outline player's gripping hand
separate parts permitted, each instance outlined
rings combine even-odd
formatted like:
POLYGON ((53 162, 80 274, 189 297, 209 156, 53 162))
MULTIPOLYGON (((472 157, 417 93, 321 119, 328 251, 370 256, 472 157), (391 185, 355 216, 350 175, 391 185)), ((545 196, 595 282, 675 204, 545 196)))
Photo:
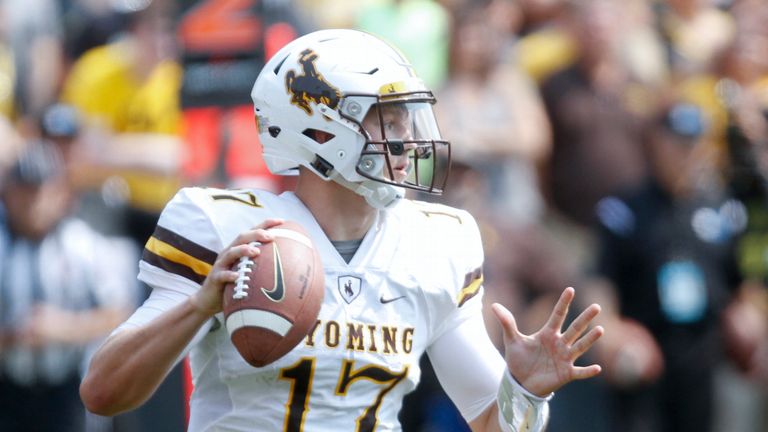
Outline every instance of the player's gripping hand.
POLYGON ((538 331, 531 335, 525 335, 519 332, 513 315, 500 304, 494 304, 492 308, 504 331, 505 357, 510 373, 525 389, 538 396, 546 396, 573 380, 591 378, 600 373, 601 367, 596 364, 584 367, 576 367, 573 362, 586 352, 604 333, 604 329, 598 326, 587 331, 592 321, 600 311, 600 305, 592 304, 579 315, 564 332, 560 332, 575 294, 574 288, 568 287, 563 291, 546 324, 538 331))
POLYGON ((267 230, 285 221, 281 219, 268 219, 252 229, 242 233, 235 238, 232 243, 220 252, 201 288, 192 296, 191 301, 197 311, 210 316, 222 311, 223 289, 227 283, 234 283, 238 276, 237 272, 231 270, 236 261, 244 256, 255 257, 260 254, 260 248, 249 244, 253 242, 265 243, 273 241, 273 237, 267 230))

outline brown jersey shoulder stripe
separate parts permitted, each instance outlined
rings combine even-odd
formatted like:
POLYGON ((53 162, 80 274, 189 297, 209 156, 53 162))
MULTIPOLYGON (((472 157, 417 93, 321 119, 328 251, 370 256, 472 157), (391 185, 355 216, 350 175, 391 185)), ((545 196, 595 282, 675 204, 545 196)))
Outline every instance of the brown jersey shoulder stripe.
POLYGON ((145 248, 142 255, 142 260, 154 266, 162 269, 170 273, 178 275, 202 285, 202 284, 206 276, 195 273, 191 268, 184 264, 180 264, 160 256, 145 248))
POLYGON ((217 253, 192 241, 191 241, 175 232, 161 226, 157 225, 153 234, 152 237, 200 261, 213 265, 217 257, 217 253))
POLYGON ((216 253, 193 242, 175 233, 160 226, 157 226, 153 235, 146 243, 142 258, 145 262, 198 283, 202 282, 210 271, 216 258, 216 253))

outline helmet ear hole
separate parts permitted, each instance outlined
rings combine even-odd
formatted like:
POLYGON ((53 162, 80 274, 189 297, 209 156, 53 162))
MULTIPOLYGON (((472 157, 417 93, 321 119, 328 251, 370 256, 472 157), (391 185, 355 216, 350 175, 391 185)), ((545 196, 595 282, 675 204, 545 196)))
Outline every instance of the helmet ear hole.
POLYGON ((335 137, 335 135, 328 132, 311 128, 303 130, 302 134, 317 142, 318 144, 322 144, 329 141, 335 137))

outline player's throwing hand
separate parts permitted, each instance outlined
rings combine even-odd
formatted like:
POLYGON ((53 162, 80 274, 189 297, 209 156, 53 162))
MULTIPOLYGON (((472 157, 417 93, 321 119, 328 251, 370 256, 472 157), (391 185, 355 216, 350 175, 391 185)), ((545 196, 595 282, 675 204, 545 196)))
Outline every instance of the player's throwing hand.
POLYGON ((220 252, 210 272, 206 278, 201 289, 190 299, 197 310, 212 316, 222 310, 222 294, 225 284, 236 281, 237 273, 231 270, 232 265, 239 259, 244 256, 256 257, 261 251, 256 247, 251 245, 252 242, 268 242, 274 240, 266 230, 283 222, 283 219, 268 219, 252 229, 241 234, 226 248, 220 252))

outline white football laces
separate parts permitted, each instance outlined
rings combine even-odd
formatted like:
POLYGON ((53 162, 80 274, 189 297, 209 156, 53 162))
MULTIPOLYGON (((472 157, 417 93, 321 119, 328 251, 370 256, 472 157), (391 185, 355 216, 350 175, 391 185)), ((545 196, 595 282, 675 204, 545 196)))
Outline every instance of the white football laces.
MULTIPOLYGON (((253 271, 253 267, 255 263, 249 256, 244 256, 239 259, 237 266, 237 270, 238 276, 235 282, 235 286, 233 295, 233 299, 237 300, 247 298, 249 288, 248 283, 250 280, 249 274, 253 271)), ((249 246, 257 247, 262 244, 258 242, 251 242, 249 246)))

